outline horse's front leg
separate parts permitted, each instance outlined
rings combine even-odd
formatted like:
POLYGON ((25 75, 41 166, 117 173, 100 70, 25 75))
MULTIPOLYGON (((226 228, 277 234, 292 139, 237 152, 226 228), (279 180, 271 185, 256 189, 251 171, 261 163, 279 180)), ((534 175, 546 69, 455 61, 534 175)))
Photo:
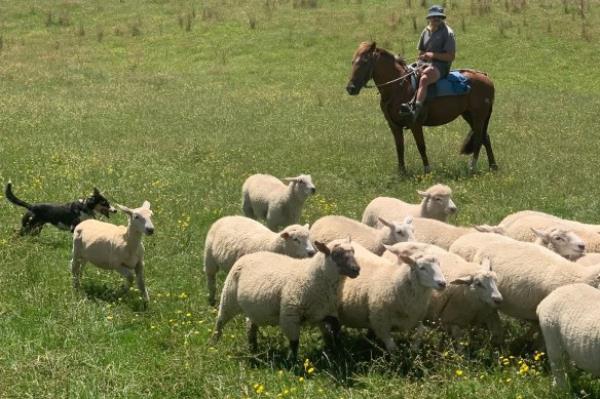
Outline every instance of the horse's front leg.
POLYGON ((424 138, 422 125, 418 124, 414 124, 411 128, 417 147, 422 160, 424 169, 424 173, 429 173, 431 170, 427 156, 426 151, 426 146, 424 138))
POLYGON ((394 137, 395 142, 398 161, 398 169, 401 174, 406 174, 406 168, 404 158, 404 133, 402 127, 388 120, 388 124, 392 133, 394 137))

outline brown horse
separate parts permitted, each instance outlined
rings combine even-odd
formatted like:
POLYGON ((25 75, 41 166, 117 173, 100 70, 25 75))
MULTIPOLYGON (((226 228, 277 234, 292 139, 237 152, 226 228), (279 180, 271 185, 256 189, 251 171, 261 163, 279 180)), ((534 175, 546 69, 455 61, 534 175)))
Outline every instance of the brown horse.
POLYGON ((375 42, 362 42, 353 56, 351 77, 346 88, 349 95, 357 95, 370 79, 374 81, 381 96, 380 107, 394 136, 398 159, 398 166, 401 172, 405 172, 403 127, 407 127, 412 131, 417 147, 423 162, 425 173, 430 172, 422 126, 436 126, 447 124, 461 115, 472 128, 462 146, 461 154, 474 154, 468 168, 474 171, 482 144, 486 150, 490 169, 496 171, 497 167, 493 154, 490 139, 487 131, 494 100, 494 85, 485 73, 472 70, 460 70, 470 81, 471 90, 465 95, 437 97, 427 101, 425 109, 425 120, 413 123, 411 118, 401 114, 401 105, 410 101, 415 93, 410 77, 411 70, 404 60, 383 49, 377 48, 375 42))

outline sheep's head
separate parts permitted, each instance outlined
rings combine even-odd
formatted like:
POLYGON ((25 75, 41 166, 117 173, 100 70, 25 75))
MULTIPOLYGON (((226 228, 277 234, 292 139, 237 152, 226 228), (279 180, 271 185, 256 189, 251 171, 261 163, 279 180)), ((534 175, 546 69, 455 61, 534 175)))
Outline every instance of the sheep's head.
POLYGON ((585 254, 585 244, 581 238, 572 231, 560 228, 550 228, 543 230, 532 228, 533 233, 537 236, 536 243, 544 246, 552 250, 565 258, 573 261, 579 258, 585 254))
POLYGON ((443 221, 447 220, 447 216, 457 213, 457 208, 451 198, 452 194, 452 191, 447 185, 438 184, 429 188, 425 191, 418 190, 417 192, 423 199, 422 203, 424 212, 422 216, 432 217, 443 221))
POLYGON ((384 243, 389 245, 401 242, 414 241, 414 228, 412 224, 413 220, 411 216, 407 216, 402 223, 400 223, 393 221, 388 221, 383 218, 378 218, 379 222, 385 227, 383 228, 389 228, 389 234, 384 239, 384 243))
POLYGON ((133 209, 117 204, 117 207, 127 215, 129 219, 129 223, 132 228, 137 231, 144 234, 148 235, 152 235, 154 232, 154 226, 151 220, 153 213, 150 208, 150 204, 148 201, 144 201, 143 205, 141 207, 133 209))
POLYGON ((416 274, 418 281, 422 286, 439 290, 443 290, 447 285, 446 280, 441 270, 438 258, 435 256, 423 254, 425 253, 412 254, 408 251, 401 250, 392 246, 386 246, 386 249, 398 257, 398 263, 404 263, 410 267, 412 273, 416 274))
POLYGON ((326 257, 331 259, 338 269, 339 274, 352 278, 356 278, 359 274, 360 268, 354 256, 354 250, 350 238, 346 239, 347 240, 340 239, 332 241, 328 246, 318 241, 314 243, 317 250, 323 253, 326 257))
POLYGON ((286 251, 287 255, 297 258, 304 258, 313 256, 316 252, 309 238, 309 227, 308 223, 303 226, 295 224, 297 225, 290 225, 280 232, 279 235, 285 241, 286 251))
POLYGON ((501 304, 503 300, 503 298, 497 286, 497 275, 492 271, 490 259, 486 258, 481 262, 482 269, 478 274, 460 277, 449 283, 456 285, 467 285, 471 291, 475 293, 481 301, 492 306, 497 306, 501 304))
POLYGON ((302 197, 307 197, 316 193, 316 188, 312 181, 311 175, 303 175, 305 174, 294 177, 290 177, 282 179, 289 184, 294 192, 297 192, 302 197))

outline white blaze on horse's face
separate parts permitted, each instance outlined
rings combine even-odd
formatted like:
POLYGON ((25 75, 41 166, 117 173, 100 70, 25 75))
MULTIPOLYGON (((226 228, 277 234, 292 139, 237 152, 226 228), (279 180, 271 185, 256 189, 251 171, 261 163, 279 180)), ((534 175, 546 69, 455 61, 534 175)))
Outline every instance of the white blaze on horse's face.
POLYGON ((151 220, 153 213, 150 209, 150 204, 148 201, 144 201, 143 205, 141 207, 133 209, 117 204, 117 207, 126 214, 129 218, 130 222, 129 222, 132 229, 141 233, 148 235, 152 235, 154 232, 154 226, 151 220))

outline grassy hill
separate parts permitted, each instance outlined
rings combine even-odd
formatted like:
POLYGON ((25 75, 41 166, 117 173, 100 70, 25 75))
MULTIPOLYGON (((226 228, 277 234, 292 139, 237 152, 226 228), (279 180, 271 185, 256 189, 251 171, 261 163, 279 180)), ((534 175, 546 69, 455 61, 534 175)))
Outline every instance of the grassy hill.
MULTIPOLYGON (((308 203, 303 218, 307 223, 332 212, 358 218, 374 196, 387 195, 418 201, 415 191, 440 181, 453 187, 460 212, 453 223, 497 223, 508 213, 522 209, 536 209, 597 224, 600 192, 597 182, 599 80, 596 75, 600 33, 600 4, 595 0, 558 0, 446 1, 448 21, 457 34, 458 54, 454 67, 471 67, 489 72, 498 90, 490 131, 500 170, 489 174, 480 158, 480 174, 469 176, 458 148, 468 129, 463 121, 425 131, 433 174, 421 175, 421 162, 411 137, 406 142, 409 176, 398 176, 393 142, 373 89, 353 98, 344 93, 352 54, 362 40, 376 40, 380 46, 412 59, 427 10, 420 1, 354 0, 178 1, 174 0, 0 1, 0 182, 13 180, 15 193, 25 200, 67 202, 85 195, 96 185, 111 201, 133 207, 149 199, 155 211, 156 235, 145 239, 147 283, 152 301, 148 311, 142 311, 136 293, 118 298, 119 277, 89 265, 84 272, 83 296, 72 291, 69 267, 71 236, 48 226, 38 238, 16 237, 21 211, 2 199, 0 206, 0 397, 124 397, 301 397, 310 398, 433 397, 544 398, 561 396, 551 387, 545 357, 531 352, 514 353, 489 347, 476 333, 460 344, 435 331, 422 352, 386 357, 369 347, 357 332, 347 331, 348 353, 337 361, 321 354, 322 342, 316 330, 304 330, 299 355, 310 362, 295 369, 285 361, 286 344, 277 329, 266 329, 258 344, 265 351, 252 360, 246 349, 242 319, 227 326, 225 339, 214 348, 208 341, 216 313, 207 306, 202 266, 203 237, 211 223, 221 216, 240 213, 240 185, 249 174, 260 172, 282 176, 311 173, 319 191, 308 203)), ((579 373, 574 389, 583 397, 599 397, 600 384, 579 373)), ((125 224, 125 216, 119 215, 110 221, 125 224)))

